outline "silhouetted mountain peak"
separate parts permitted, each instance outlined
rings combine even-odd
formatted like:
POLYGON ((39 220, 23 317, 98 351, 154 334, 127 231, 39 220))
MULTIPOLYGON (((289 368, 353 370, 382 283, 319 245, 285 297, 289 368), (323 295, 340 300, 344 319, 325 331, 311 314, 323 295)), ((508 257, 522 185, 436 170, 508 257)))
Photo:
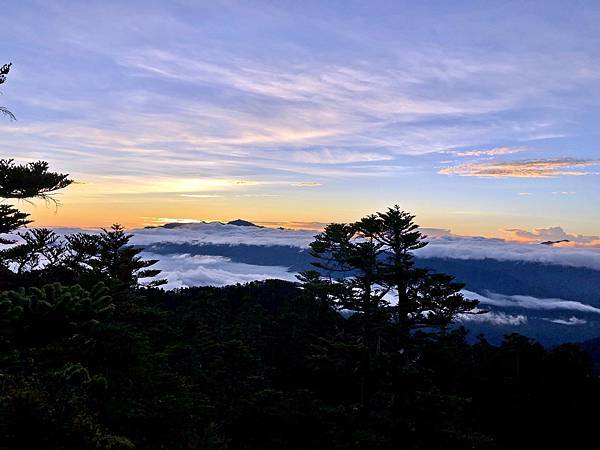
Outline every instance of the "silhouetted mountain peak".
POLYGON ((263 228, 251 222, 241 219, 235 219, 237 220, 233 220, 226 223, 229 225, 242 226, 248 226, 260 228, 263 228))
POLYGON ((553 241, 546 241, 539 243, 542 245, 552 246, 555 244, 563 243, 567 243, 571 241, 567 239, 563 240, 553 241))

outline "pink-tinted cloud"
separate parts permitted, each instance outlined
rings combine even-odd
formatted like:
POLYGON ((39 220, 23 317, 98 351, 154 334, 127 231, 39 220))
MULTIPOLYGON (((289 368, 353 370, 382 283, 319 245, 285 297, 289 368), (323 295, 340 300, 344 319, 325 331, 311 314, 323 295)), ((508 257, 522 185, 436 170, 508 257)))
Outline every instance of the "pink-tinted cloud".
POLYGON ((589 175, 590 172, 578 170, 582 168, 598 165, 600 161, 592 160, 584 160, 568 158, 558 158, 554 159, 549 159, 527 160, 507 162, 485 163, 476 163, 459 165, 446 168, 439 171, 438 174, 475 177, 510 178, 545 178, 561 176, 578 176, 589 175))
POLYGON ((600 247, 600 236, 574 234, 566 232, 562 227, 550 227, 548 228, 538 228, 531 231, 515 228, 501 230, 508 234, 507 240, 512 241, 529 243, 556 242, 553 246, 572 247, 582 246, 593 247, 600 247))

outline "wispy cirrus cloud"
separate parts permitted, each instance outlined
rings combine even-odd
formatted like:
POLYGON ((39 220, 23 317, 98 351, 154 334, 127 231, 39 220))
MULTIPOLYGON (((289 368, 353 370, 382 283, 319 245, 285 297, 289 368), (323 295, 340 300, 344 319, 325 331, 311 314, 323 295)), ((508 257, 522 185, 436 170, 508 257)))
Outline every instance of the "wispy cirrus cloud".
POLYGON ((525 151, 525 148, 500 147, 495 148, 482 150, 456 151, 451 152, 457 156, 464 157, 470 157, 493 156, 497 156, 502 155, 513 154, 525 151))
POLYGON ((323 148, 325 149, 301 150, 291 151, 289 157, 291 161, 312 164, 347 164, 364 162, 383 161, 388 161, 394 159, 393 155, 381 152, 369 151, 363 151, 352 149, 337 149, 323 148))
POLYGON ((310 181, 307 181, 303 182, 294 182, 290 184, 291 186, 298 187, 317 187, 322 186, 322 183, 318 182, 310 181))
POLYGON ((216 194, 180 194, 181 197, 190 198, 218 198, 222 197, 222 195, 216 194))
POLYGON ((466 177, 514 178, 545 178, 563 176, 579 176, 588 175, 591 173, 580 169, 600 164, 599 160, 587 160, 568 158, 556 158, 554 159, 544 159, 486 163, 475 163, 453 166, 442 169, 437 173, 445 175, 454 175, 466 177))

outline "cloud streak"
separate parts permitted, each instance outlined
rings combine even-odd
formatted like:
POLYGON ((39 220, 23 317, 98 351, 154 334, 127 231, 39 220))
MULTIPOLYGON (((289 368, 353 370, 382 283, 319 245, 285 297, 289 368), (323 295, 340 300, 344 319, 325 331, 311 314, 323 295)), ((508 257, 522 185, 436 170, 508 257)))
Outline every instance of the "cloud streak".
POLYGON ((543 320, 558 324, 570 326, 584 325, 587 324, 587 320, 583 319, 580 319, 575 316, 571 316, 570 318, 566 319, 562 319, 542 318, 542 321, 543 320))
POLYGON ((508 314, 503 312, 490 311, 483 314, 462 314, 458 316, 458 321, 465 323, 473 322, 478 323, 487 323, 496 326, 518 326, 527 324, 527 316, 521 314, 515 315, 508 314))
POLYGON ((584 313, 600 314, 600 309, 590 305, 579 302, 553 298, 539 298, 523 295, 506 295, 488 292, 484 295, 465 290, 463 292, 467 298, 478 300, 483 305, 489 305, 501 307, 521 308, 535 310, 559 310, 576 311, 584 313))
POLYGON ((470 157, 493 156, 497 156, 502 155, 513 154, 525 151, 525 149, 521 148, 501 147, 496 148, 483 150, 455 151, 451 153, 461 157, 470 157))
POLYGON ((581 160, 566 158, 562 159, 551 159, 529 160, 509 162, 485 163, 477 163, 458 165, 441 169, 438 173, 444 175, 456 175, 466 177, 507 178, 546 178, 562 176, 581 176, 588 175, 591 173, 579 169, 600 164, 598 160, 581 160))

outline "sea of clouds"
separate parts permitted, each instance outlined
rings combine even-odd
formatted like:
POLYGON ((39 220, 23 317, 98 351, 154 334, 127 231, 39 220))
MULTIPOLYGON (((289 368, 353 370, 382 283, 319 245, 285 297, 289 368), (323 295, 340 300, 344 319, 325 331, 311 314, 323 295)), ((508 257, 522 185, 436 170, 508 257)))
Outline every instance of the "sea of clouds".
POLYGON ((149 259, 156 259, 160 261, 153 267, 162 270, 160 277, 166 279, 167 283, 163 288, 168 289, 204 285, 221 286, 240 283, 244 283, 257 280, 274 279, 281 279, 291 281, 296 281, 295 274, 289 271, 287 267, 279 266, 263 266, 234 262, 229 258, 220 256, 181 254, 156 254, 145 252, 141 255, 149 259))
MULTIPOLYGON (((600 248, 560 247, 541 245, 537 243, 519 243, 492 238, 451 235, 447 230, 424 229, 429 241, 427 246, 415 252, 418 256, 426 258, 446 258, 476 260, 493 259, 503 261, 523 261, 593 269, 600 271, 600 248)), ((184 224, 173 228, 160 227, 134 230, 133 244, 149 247, 155 244, 184 244, 192 246, 201 246, 210 244, 223 245, 287 246, 306 249, 314 237, 316 231, 249 227, 213 223, 184 224)), ((165 270, 173 274, 178 272, 185 273, 192 270, 192 266, 205 265, 211 269, 220 265, 227 273, 225 277, 216 276, 212 282, 219 285, 226 284, 233 279, 229 275, 229 270, 240 271, 240 281, 247 280, 248 268, 229 264, 225 258, 216 263, 212 260, 189 262, 184 258, 174 257, 167 261, 165 255, 161 255, 165 270)), ((281 266, 257 266, 256 273, 261 276, 284 277, 281 266)), ((203 285, 211 280, 203 274, 198 274, 203 285)), ((187 275, 181 279, 194 280, 187 275)))
MULTIPOLYGON (((194 223, 132 230, 132 244, 145 247, 142 257, 159 260, 155 267, 162 270, 161 276, 167 280, 166 289, 205 285, 219 286, 273 278, 294 281, 296 275, 283 261, 281 265, 261 265, 238 262, 224 256, 202 254, 202 247, 209 245, 279 247, 295 248, 299 251, 307 249, 315 235, 316 231, 231 225, 213 222, 209 223, 194 223), (188 251, 153 253, 152 246, 183 245, 188 251)), ((447 230, 425 229, 430 244, 415 253, 422 258, 446 258, 472 260, 524 261, 600 270, 600 248, 548 246, 537 243, 518 243, 495 238, 474 237, 453 235, 447 230)), ((492 309, 487 314, 462 316, 463 322, 484 322, 494 325, 525 325, 528 319, 527 311, 534 311, 558 314, 563 312, 564 317, 539 317, 553 323, 568 326, 586 324, 585 320, 574 315, 597 316, 600 312, 600 308, 580 302, 554 298, 538 298, 526 295, 506 295, 489 292, 475 292, 464 290, 465 297, 480 300, 480 307, 492 309), (513 314, 516 308, 519 312, 513 314)), ((90 230, 66 229, 54 229, 60 235, 76 232, 95 232, 90 230)))
MULTIPOLYGON (((195 285, 221 285, 270 278, 293 279, 295 274, 289 272, 285 264, 271 266, 236 263, 225 256, 201 256, 201 247, 207 245, 224 245, 231 246, 246 245, 268 247, 277 246, 307 249, 316 234, 315 230, 293 230, 289 229, 230 225, 217 222, 180 224, 174 227, 155 227, 131 230, 132 238, 131 243, 148 249, 144 256, 160 259, 159 266, 169 280, 168 288, 195 285), (184 244, 188 247, 198 247, 193 255, 183 253, 153 255, 150 248, 157 244, 184 244)), ((521 261, 591 269, 600 271, 600 248, 551 246, 535 243, 520 243, 494 238, 452 235, 448 230, 432 229, 423 229, 429 242, 427 246, 416 251, 416 255, 425 258, 445 258, 469 260, 479 260, 492 259, 502 261, 521 261)), ((61 235, 77 232, 91 233, 96 231, 70 228, 55 228, 56 232, 61 235)))
MULTIPOLYGON (((172 228, 158 227, 134 231, 133 243, 148 248, 154 245, 177 244, 194 247, 194 253, 156 254, 148 252, 145 256, 160 260, 156 267, 163 270, 163 276, 169 281, 165 288, 174 288, 197 285, 222 285, 274 278, 295 281, 295 274, 284 265, 257 265, 235 262, 226 257, 200 255, 202 246, 210 245, 279 247, 284 246, 305 250, 314 237, 315 231, 234 226, 220 223, 196 223, 182 225, 172 228)), ((457 236, 446 230, 425 229, 430 244, 416 252, 418 256, 429 258, 445 258, 479 260, 524 261, 600 270, 600 249, 595 248, 563 247, 548 246, 537 243, 520 243, 492 238, 457 236)), ((571 327, 588 324, 588 320, 580 317, 600 317, 600 308, 580 302, 554 298, 538 298, 526 295, 506 295, 490 292, 480 293, 464 290, 465 297, 479 300, 481 309, 488 311, 484 315, 465 315, 459 318, 464 324, 475 323, 516 328, 528 325, 528 321, 532 317, 561 326, 571 327)))

